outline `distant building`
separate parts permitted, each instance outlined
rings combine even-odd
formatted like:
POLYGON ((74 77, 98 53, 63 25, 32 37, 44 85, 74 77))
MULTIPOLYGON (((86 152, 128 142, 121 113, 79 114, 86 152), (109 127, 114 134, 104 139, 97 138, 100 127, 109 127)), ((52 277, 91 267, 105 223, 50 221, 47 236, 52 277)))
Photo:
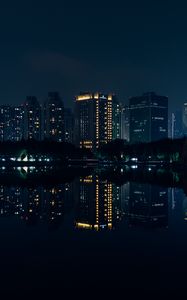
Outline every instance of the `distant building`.
POLYGON ((186 137, 187 135, 187 102, 184 102, 183 107, 182 115, 182 119, 183 133, 186 137))
POLYGON ((113 110, 112 112, 113 98, 114 97, 112 94, 90 93, 82 93, 76 97, 75 110, 75 131, 76 137, 75 135, 76 144, 81 148, 85 147, 86 148, 95 149, 102 145, 107 143, 112 140, 112 134, 113 136, 112 127, 112 122, 113 110))
POLYGON ((113 140, 122 138, 121 137, 121 106, 116 97, 114 96, 113 95, 112 110, 112 138, 113 140))
POLYGON ((168 98, 164 96, 160 96, 155 94, 156 93, 146 93, 141 96, 137 97, 133 97, 129 99, 130 119, 130 142, 132 143, 145 142, 149 142, 158 140, 163 139, 168 137, 168 98))
POLYGON ((171 114, 171 138, 176 139, 174 138, 179 138, 183 137, 184 134, 183 121, 182 111, 183 110, 179 109, 177 110, 171 114))
POLYGON ((19 141, 23 138, 24 122, 24 114, 23 107, 12 107, 7 105, 6 107, 5 105, 0 107, 0 140, 3 141, 15 141, 13 142, 19 141))
POLYGON ((36 97, 34 96, 28 96, 24 104, 24 138, 27 140, 41 140, 42 127, 41 114, 41 107, 36 97))
POLYGON ((127 141, 128 142, 129 142, 130 126, 130 119, 129 106, 125 105, 127 106, 122 107, 121 110, 121 139, 123 139, 127 141))
POLYGON ((7 105, 4 105, 0 106, 0 140, 1 142, 5 141, 10 140, 11 130, 11 121, 10 123, 11 117, 11 106, 7 105))
POLYGON ((48 97, 44 104, 44 138, 59 142, 60 142, 64 141, 65 137, 64 136, 64 106, 61 98, 58 92, 50 92, 49 94, 48 92, 48 97))
POLYGON ((10 140, 16 142, 21 141, 24 137, 24 110, 23 106, 19 106, 15 107, 12 107, 11 110, 11 116, 10 125, 11 129, 10 140))
POLYGON ((71 109, 67 108, 65 108, 64 111, 64 129, 65 137, 65 141, 70 143, 74 143, 74 115, 71 109))

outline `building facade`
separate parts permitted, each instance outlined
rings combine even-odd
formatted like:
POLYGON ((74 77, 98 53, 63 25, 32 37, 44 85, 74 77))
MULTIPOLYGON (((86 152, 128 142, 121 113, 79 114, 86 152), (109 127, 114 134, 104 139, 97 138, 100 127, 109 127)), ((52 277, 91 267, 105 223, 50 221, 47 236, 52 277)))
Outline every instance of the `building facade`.
POLYGON ((44 104, 44 138, 47 139, 59 142, 61 142, 65 140, 64 133, 64 106, 61 98, 58 92, 48 92, 48 97, 44 104))
POLYGON ((82 93, 76 97, 75 106, 75 142, 80 148, 84 148, 95 149, 102 145, 107 143, 112 140, 112 134, 113 136, 112 127, 112 119, 113 111, 112 113, 113 96, 112 94, 90 93, 82 93))
POLYGON ((166 138, 168 137, 168 98, 164 96, 160 96, 155 94, 156 93, 146 93, 139 97, 133 97, 129 99, 130 121, 130 142, 133 143, 146 142, 150 142, 166 138))
POLYGON ((130 126, 130 119, 129 106, 125 105, 126 106, 121 107, 121 139, 125 140, 125 141, 129 142, 130 126))
POLYGON ((24 138, 27 140, 36 140, 40 141, 41 140, 42 128, 42 118, 41 113, 42 113, 40 104, 35 96, 28 96, 24 104, 24 138))
POLYGON ((64 127, 65 141, 71 143, 75 142, 74 141, 74 115, 71 109, 67 108, 65 108, 64 111, 64 127))

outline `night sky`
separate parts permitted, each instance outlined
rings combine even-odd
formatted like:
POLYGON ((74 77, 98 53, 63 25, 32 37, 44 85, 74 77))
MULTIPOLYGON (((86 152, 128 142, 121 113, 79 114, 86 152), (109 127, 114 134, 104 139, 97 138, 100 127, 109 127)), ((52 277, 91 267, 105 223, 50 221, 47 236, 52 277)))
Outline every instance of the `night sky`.
POLYGON ((80 92, 89 90, 94 91, 115 92, 122 102, 127 102, 128 96, 135 96, 147 91, 153 91, 169 97, 169 101, 172 107, 182 104, 187 98, 187 5, 185 1, 149 0, 113 1, 111 5, 106 1, 59 1, 55 0, 35 1, 6 1, 6 4, 0 4, 0 35, 1 39, 0 54, 0 103, 22 103, 27 95, 35 95, 42 101, 46 96, 48 91, 59 90, 66 106, 72 106, 74 96, 80 92))

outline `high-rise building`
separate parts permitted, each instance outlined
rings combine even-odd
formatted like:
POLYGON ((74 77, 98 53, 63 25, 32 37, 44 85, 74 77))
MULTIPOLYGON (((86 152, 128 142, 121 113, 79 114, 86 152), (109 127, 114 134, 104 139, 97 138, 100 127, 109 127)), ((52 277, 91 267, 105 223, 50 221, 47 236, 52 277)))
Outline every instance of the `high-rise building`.
POLYGON ((41 107, 36 97, 34 96, 28 96, 24 104, 24 138, 27 140, 41 140, 42 125, 41 118, 41 107))
POLYGON ((183 110, 179 109, 177 110, 171 114, 171 138, 179 138, 183 137, 184 134, 183 125, 182 111, 183 110))
POLYGON ((122 138, 121 137, 121 106, 116 97, 114 96, 113 95, 112 112, 112 138, 113 140, 118 139, 122 138))
POLYGON ((64 124, 65 140, 66 142, 73 143, 74 141, 74 115, 71 109, 67 108, 65 108, 64 111, 64 124))
POLYGON ((7 105, 2 105, 4 106, 0 106, 0 140, 1 142, 5 141, 10 140, 11 128, 11 121, 10 123, 11 117, 11 106, 7 105))
POLYGON ((113 97, 115 97, 111 94, 91 93, 82 93, 76 97, 75 110, 75 128, 76 138, 75 136, 76 143, 80 148, 84 148, 83 147, 91 149, 95 149, 104 144, 112 140, 112 119, 113 111, 112 113, 113 97))
POLYGON ((121 108, 121 139, 126 140, 128 142, 129 142, 129 138, 130 124, 130 119, 129 108, 127 105, 121 108))
POLYGON ((141 96, 137 97, 133 97, 129 99, 130 119, 130 142, 132 143, 145 142, 149 142, 158 140, 163 139, 168 137, 168 98, 164 96, 159 96, 152 92, 146 93, 141 96))
POLYGON ((59 142, 65 141, 64 140, 64 106, 61 98, 58 92, 48 92, 48 97, 44 104, 44 138, 59 142))
POLYGON ((0 141, 15 141, 13 142, 19 141, 23 138, 24 122, 24 114, 23 107, 19 106, 20 107, 13 107, 6 105, 0 107, 0 141))
POLYGON ((182 119, 183 133, 186 137, 187 135, 187 102, 184 102, 182 113, 182 119))
POLYGON ((21 141, 24 137, 24 110, 23 106, 19 106, 15 107, 12 107, 11 110, 11 116, 10 125, 11 129, 10 140, 16 142, 21 141))

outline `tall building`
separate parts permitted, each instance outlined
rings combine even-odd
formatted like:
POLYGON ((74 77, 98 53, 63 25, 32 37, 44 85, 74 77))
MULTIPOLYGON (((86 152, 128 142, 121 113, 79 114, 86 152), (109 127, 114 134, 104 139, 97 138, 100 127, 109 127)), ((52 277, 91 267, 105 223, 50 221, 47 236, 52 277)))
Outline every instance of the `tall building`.
POLYGON ((10 140, 11 130, 11 121, 10 123, 11 117, 11 106, 7 105, 2 105, 4 106, 0 106, 0 140, 1 142, 5 141, 10 140))
POLYGON ((76 144, 81 148, 86 148, 95 149, 104 144, 112 140, 112 119, 113 111, 112 113, 113 97, 115 97, 111 94, 91 93, 82 93, 76 97, 75 110, 75 130, 76 138, 75 136, 76 144))
POLYGON ((130 119, 130 143, 145 142, 149 142, 158 140, 163 139, 168 137, 168 98, 164 96, 159 96, 152 92, 146 93, 141 96, 137 97, 133 97, 129 99, 130 119))
POLYGON ((130 125, 130 119, 129 106, 125 105, 127 106, 122 107, 121 110, 121 139, 126 140, 128 143, 129 141, 130 125))
POLYGON ((64 124, 65 140, 66 142, 73 143, 74 141, 74 115, 71 109, 67 108, 65 108, 64 111, 64 124))
POLYGON ((15 141, 13 142, 19 141, 23 138, 24 122, 24 114, 23 107, 19 106, 20 107, 13 107, 6 105, 0 107, 0 141, 15 141))
POLYGON ((23 106, 19 106, 15 107, 12 107, 11 110, 11 116, 10 125, 11 129, 10 140, 16 142, 21 141, 24 137, 24 110, 23 106))
POLYGON ((48 97, 44 104, 44 138, 59 142, 65 141, 64 140, 64 106, 61 98, 58 92, 48 92, 48 97))
POLYGON ((121 106, 116 97, 114 96, 113 95, 112 112, 112 138, 113 140, 118 139, 122 138, 121 137, 121 106))
POLYGON ((179 138, 183 137, 184 134, 183 125, 182 111, 183 110, 179 109, 177 110, 171 114, 171 138, 176 139, 174 138, 179 138))
POLYGON ((183 133, 186 137, 187 135, 187 102, 184 102, 182 114, 182 121, 183 125, 182 123, 183 129, 183 133))
POLYGON ((42 127, 41 116, 41 107, 36 97, 34 96, 28 96, 24 104, 24 138, 27 140, 41 140, 42 127))

